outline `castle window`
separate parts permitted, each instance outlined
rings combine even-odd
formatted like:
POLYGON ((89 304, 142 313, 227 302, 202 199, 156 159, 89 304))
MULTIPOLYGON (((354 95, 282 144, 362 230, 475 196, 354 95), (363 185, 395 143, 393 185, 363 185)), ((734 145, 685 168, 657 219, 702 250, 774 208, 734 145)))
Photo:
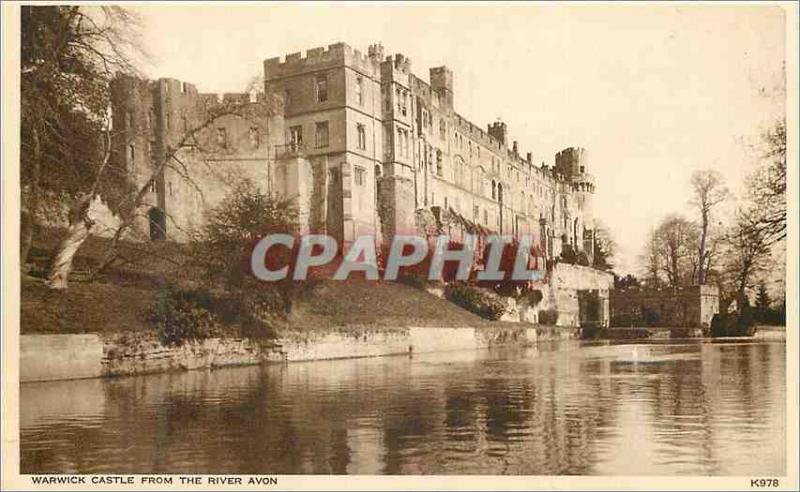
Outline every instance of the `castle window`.
POLYGON ((355 184, 359 186, 363 186, 364 185, 365 177, 365 169, 357 166, 355 166, 354 169, 354 176, 355 184))
POLYGON ((148 187, 150 192, 152 193, 156 193, 156 184, 155 180, 151 180, 148 187))
POLYGON ((169 182, 168 183, 168 188, 169 196, 173 196, 174 195, 173 184, 171 181, 169 182))
POLYGON ((290 143, 294 148, 301 147, 303 143, 303 130, 302 126, 298 125, 299 126, 294 126, 290 127, 290 140, 289 138, 290 143))
POLYGON ((186 133, 189 131, 188 125, 188 121, 187 117, 184 112, 184 114, 181 115, 183 132, 186 133))
POLYGON ((316 131, 315 136, 315 144, 317 148, 326 147, 329 145, 329 126, 327 121, 322 122, 317 122, 315 127, 316 131))
POLYGON ((153 120, 153 112, 152 107, 147 113, 146 119, 146 123, 147 129, 148 129, 152 128, 153 120))
POLYGON ((257 127, 251 127, 249 130, 249 137, 250 143, 252 148, 259 148, 260 144, 259 132, 257 127))
POLYGON ((493 179, 492 182, 492 193, 491 197, 493 200, 496 199, 496 183, 493 179))
POLYGON ((485 209, 484 208, 483 215, 483 221, 485 225, 488 225, 488 211, 485 209))
POLYGON ((356 100, 357 104, 362 105, 363 105, 363 78, 359 76, 359 77, 356 78, 356 86, 355 90, 356 96, 356 100))
POLYGON ((327 77, 323 75, 316 78, 316 94, 318 103, 326 102, 328 99, 328 90, 327 77))
POLYGON ((448 201, 447 197, 444 197, 444 208, 447 209, 448 207, 448 201))
POLYGON ((366 137, 365 128, 363 124, 357 124, 357 143, 358 149, 365 150, 366 148, 366 137))
POLYGON ((165 115, 165 125, 167 130, 169 130, 171 125, 170 124, 170 115, 171 114, 167 113, 165 115))
POLYGON ((217 128, 216 133, 216 141, 217 145, 223 148, 227 148, 227 130, 224 128, 217 128))
POLYGON ((129 158, 131 163, 133 163, 135 159, 135 148, 134 144, 130 144, 129 147, 129 158))
POLYGON ((437 175, 441 177, 443 174, 442 158, 442 154, 441 150, 437 149, 437 166, 436 164, 437 175))
POLYGON ((478 221, 479 219, 480 214, 480 210, 478 206, 474 204, 473 209, 473 220, 478 221))
POLYGON ((131 131, 134 127, 134 115, 132 112, 128 112, 127 115, 127 128, 131 131))
POLYGON ((446 122, 444 119, 440 119, 439 124, 440 139, 446 139, 446 122))

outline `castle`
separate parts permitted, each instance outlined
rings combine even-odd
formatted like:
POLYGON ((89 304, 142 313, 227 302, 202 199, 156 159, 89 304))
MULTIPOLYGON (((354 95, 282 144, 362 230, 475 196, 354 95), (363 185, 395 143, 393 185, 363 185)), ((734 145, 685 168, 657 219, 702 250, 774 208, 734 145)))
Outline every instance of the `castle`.
POLYGON ((566 246, 591 258, 593 250, 592 177, 588 172, 586 150, 574 146, 556 154, 553 165, 535 165, 532 153, 521 154, 517 141, 510 141, 506 124, 498 121, 481 128, 455 111, 454 75, 447 67, 432 68, 427 82, 413 73, 411 61, 401 54, 385 57, 382 45, 371 45, 366 54, 341 43, 263 61, 264 87, 253 93, 219 95, 199 93, 193 85, 168 78, 150 82, 124 75, 112 84, 113 125, 122 137, 114 139, 114 159, 121 159, 140 185, 148 184, 145 212, 137 228, 152 239, 184 240, 202 225, 204 212, 218 203, 237 180, 247 177, 267 191, 296 199, 303 230, 330 234, 345 246, 359 235, 369 234, 386 239, 397 233, 414 233, 432 222, 456 235, 468 232, 532 235, 544 257, 557 258, 566 246), (150 182, 151 175, 165 159, 171 162, 150 182))

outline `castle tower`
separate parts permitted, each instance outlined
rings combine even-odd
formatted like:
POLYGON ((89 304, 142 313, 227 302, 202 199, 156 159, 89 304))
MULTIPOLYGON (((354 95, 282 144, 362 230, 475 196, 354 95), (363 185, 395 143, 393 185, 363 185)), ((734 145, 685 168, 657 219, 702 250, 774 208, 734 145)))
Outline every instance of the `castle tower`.
POLYGON ((556 154, 555 171, 568 181, 575 198, 578 215, 572 225, 573 243, 590 257, 590 261, 593 257, 594 241, 593 197, 595 188, 594 177, 588 173, 588 154, 584 148, 578 147, 569 147, 556 154))
POLYGON ((357 236, 374 233, 379 227, 377 207, 377 180, 376 171, 380 171, 384 155, 381 111, 382 105, 380 70, 384 48, 378 44, 371 46, 365 54, 343 43, 337 43, 324 47, 308 49, 305 54, 297 53, 286 55, 284 59, 272 58, 264 61, 265 88, 268 95, 281 96, 285 102, 283 143, 277 148, 275 186, 276 192, 296 200, 304 230, 329 234, 345 247, 357 236))

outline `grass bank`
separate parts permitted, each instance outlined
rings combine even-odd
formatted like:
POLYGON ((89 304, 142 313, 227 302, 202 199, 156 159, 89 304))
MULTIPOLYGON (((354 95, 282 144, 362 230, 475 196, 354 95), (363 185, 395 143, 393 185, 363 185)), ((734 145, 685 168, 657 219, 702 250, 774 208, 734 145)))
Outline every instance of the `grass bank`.
MULTIPOLYGON (((67 291, 52 291, 44 285, 44 273, 59 236, 58 231, 52 231, 32 245, 29 273, 22 275, 21 333, 113 333, 125 331, 145 331, 154 329, 148 315, 160 292, 177 287, 197 286, 200 282, 185 266, 186 249, 183 245, 171 243, 157 243, 154 249, 144 249, 140 244, 126 243, 121 246, 121 253, 127 259, 100 275, 89 275, 100 263, 109 245, 108 239, 92 237, 86 242, 75 261, 75 269, 67 291)), ((426 326, 433 327, 498 327, 521 324, 487 321, 448 301, 435 297, 420 289, 395 282, 356 280, 343 281, 319 280, 298 294, 286 324, 288 330, 306 331, 370 327, 426 326)))

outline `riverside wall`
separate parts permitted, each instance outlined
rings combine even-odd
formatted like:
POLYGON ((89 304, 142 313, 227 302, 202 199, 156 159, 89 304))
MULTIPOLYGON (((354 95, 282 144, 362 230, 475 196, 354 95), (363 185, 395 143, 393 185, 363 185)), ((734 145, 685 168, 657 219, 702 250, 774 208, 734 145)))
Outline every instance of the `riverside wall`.
POLYGON ((228 366, 354 358, 464 350, 474 350, 510 345, 527 346, 537 342, 577 338, 578 330, 560 327, 499 326, 480 328, 405 327, 391 328, 348 328, 303 332, 286 332, 279 339, 258 341, 253 339, 215 338, 173 346, 163 345, 154 333, 122 333, 104 337, 92 334, 36 335, 22 335, 20 345, 20 383, 146 374, 197 369, 208 369, 228 366))

